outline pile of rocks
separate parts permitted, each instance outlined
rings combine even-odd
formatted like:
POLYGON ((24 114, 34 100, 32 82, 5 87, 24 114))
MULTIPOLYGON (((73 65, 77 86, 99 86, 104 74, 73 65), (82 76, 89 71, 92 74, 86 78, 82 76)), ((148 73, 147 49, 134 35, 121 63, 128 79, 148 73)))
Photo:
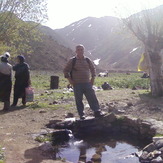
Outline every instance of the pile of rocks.
POLYGON ((148 145, 141 151, 136 153, 136 156, 139 157, 139 161, 142 163, 163 163, 163 137, 154 137, 153 140, 153 142, 148 145))

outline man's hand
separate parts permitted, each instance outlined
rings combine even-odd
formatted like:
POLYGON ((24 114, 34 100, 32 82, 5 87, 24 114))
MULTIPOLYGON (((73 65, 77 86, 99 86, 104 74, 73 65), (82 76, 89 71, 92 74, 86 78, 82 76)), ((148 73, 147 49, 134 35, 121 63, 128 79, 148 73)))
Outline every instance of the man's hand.
POLYGON ((73 87, 74 83, 74 82, 71 78, 67 78, 69 82, 73 87))
POLYGON ((90 82, 93 86, 94 83, 94 79, 96 78, 91 78, 90 82))

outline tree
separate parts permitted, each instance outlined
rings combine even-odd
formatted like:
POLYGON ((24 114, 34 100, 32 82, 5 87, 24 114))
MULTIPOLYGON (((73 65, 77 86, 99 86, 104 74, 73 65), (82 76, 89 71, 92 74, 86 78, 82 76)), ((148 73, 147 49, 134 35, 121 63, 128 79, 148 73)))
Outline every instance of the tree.
POLYGON ((40 35, 36 28, 42 22, 47 20, 47 7, 46 0, 0 0, 0 46, 1 44, 0 52, 8 51, 12 51, 12 55, 13 53, 22 54, 26 54, 30 53, 30 42, 29 42, 31 39, 38 40, 40 35))
POLYGON ((162 68, 162 61, 161 52, 163 48, 163 23, 162 19, 163 11, 163 6, 161 6, 154 9, 149 9, 133 15, 125 19, 123 19, 123 21, 129 29, 144 45, 145 52, 144 55, 146 61, 148 65, 149 74, 150 76, 150 80, 151 92, 153 96, 163 96, 163 76, 161 66, 162 68))

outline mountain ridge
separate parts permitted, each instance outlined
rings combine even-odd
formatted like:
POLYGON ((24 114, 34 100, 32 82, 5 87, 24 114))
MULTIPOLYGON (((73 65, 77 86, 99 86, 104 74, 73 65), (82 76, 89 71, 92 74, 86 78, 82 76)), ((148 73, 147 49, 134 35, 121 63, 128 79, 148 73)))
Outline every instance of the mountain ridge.
MULTIPOLYGON (((39 29, 44 35, 43 42, 38 47, 42 46, 42 50, 40 52, 42 56, 46 61, 41 63, 41 67, 48 69, 52 68, 53 69, 62 70, 65 64, 69 58, 75 55, 75 46, 78 44, 83 44, 85 47, 85 55, 89 57, 93 60, 99 59, 99 65, 95 66, 99 69, 104 70, 126 70, 137 71, 137 66, 141 55, 144 51, 144 46, 127 28, 122 22, 121 19, 115 17, 109 16, 99 18, 91 17, 87 17, 80 20, 72 23, 63 28, 54 30, 48 27, 44 26, 39 27, 39 29), (52 59, 55 64, 52 64, 52 59), (43 67, 43 63, 45 64, 43 67)), ((163 9, 163 5, 152 9, 153 14, 159 9, 163 9)), ((147 10, 134 14, 128 18, 133 18, 134 16, 136 14, 139 15, 147 10)), ((40 56, 36 50, 35 53, 37 59, 40 56)), ((35 68, 39 67, 39 63, 36 67, 35 68)))

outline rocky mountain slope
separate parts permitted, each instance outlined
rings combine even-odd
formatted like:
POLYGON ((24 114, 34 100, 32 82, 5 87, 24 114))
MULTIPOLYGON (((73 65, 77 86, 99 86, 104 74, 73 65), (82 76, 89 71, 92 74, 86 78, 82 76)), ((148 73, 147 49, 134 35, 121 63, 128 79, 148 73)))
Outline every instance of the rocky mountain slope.
MULTIPOLYGON (((42 26, 38 29, 43 33, 44 33, 43 42, 37 45, 33 45, 34 49, 35 49, 34 54, 29 61, 32 65, 33 68, 40 69, 54 69, 59 70, 63 69, 63 66, 68 59, 74 54, 75 46, 77 44, 83 44, 86 48, 86 55, 94 60, 99 59, 99 63, 98 68, 105 70, 132 70, 137 71, 137 67, 140 57, 140 55, 144 52, 144 48, 141 42, 137 40, 137 39, 125 26, 119 18, 107 16, 99 18, 92 17, 88 17, 81 20, 75 22, 61 29, 53 30, 46 26, 42 26)), ((163 5, 152 10, 153 14, 159 9, 163 7, 163 5)), ((139 14, 147 11, 143 11, 134 15, 139 14)), ((133 19, 133 15, 131 16, 133 19)))
POLYGON ((142 46, 138 40, 133 36, 119 19, 115 17, 111 17, 106 17, 98 18, 90 17, 86 18, 73 23, 68 26, 64 28, 55 30, 59 35, 65 38, 70 42, 76 43, 77 44, 81 43, 81 44, 85 45, 87 52, 88 50, 89 56, 93 59, 100 59, 100 62, 99 67, 103 69, 127 69, 136 70, 137 65, 140 55, 142 52, 142 46))

